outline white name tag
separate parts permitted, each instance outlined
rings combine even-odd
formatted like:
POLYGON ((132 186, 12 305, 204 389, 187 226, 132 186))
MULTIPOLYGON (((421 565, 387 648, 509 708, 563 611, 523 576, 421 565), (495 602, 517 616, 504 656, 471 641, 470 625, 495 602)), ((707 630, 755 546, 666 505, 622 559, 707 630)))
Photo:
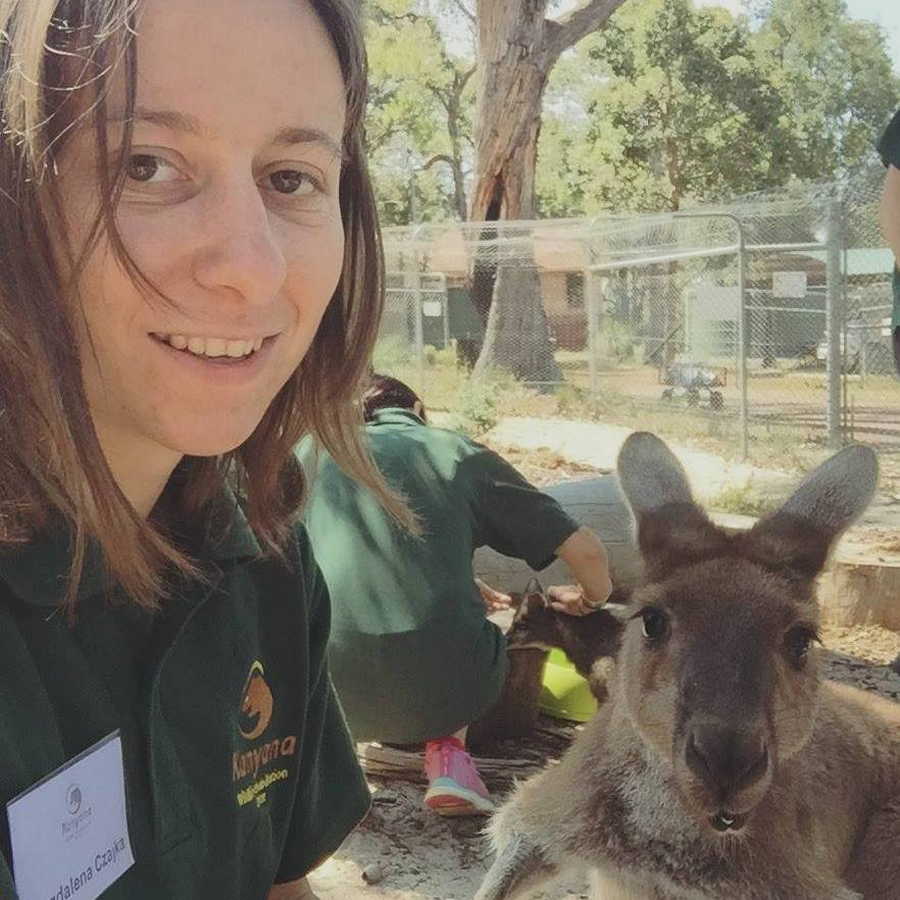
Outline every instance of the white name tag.
POLYGON ((134 864, 127 824, 122 746, 119 731, 115 731, 7 803, 15 884, 20 900, 94 900, 134 864))

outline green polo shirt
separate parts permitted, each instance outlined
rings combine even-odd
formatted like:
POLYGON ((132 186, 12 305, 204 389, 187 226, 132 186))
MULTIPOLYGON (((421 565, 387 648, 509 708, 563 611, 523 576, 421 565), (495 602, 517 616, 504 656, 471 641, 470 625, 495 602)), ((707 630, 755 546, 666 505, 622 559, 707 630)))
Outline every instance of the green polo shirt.
MULTIPOLYGON (((885 166, 892 165, 900 170, 900 109, 895 114, 879 141, 877 149, 885 166)), ((900 328, 900 271, 895 264, 893 276, 893 302, 892 329, 900 328)))
POLYGON ((264 557, 234 500, 225 500, 231 531, 214 546, 190 547, 209 574, 208 584, 173 582, 171 601, 156 615, 106 597, 98 566, 89 566, 80 591, 77 623, 72 627, 59 609, 70 558, 65 534, 60 532, 0 557, 0 894, 12 898, 10 837, 4 808, 7 801, 116 729, 121 728, 129 831, 136 864, 102 896, 114 900, 264 900, 272 884, 300 878, 335 849, 366 812, 370 798, 324 663, 330 617, 327 591, 312 557, 305 533, 299 528, 285 563, 264 557))
MULTIPOLYGON (((336 687, 355 739, 413 742, 446 735, 479 718, 498 698, 506 673, 505 641, 500 630, 486 619, 484 603, 473 581, 472 554, 482 544, 526 561, 538 571, 553 561, 556 548, 579 527, 552 498, 534 488, 511 466, 490 450, 454 432, 428 426, 407 409, 382 410, 365 431, 374 460, 391 485, 403 493, 423 522, 424 534, 417 539, 396 526, 370 493, 345 476, 328 456, 322 452, 305 517, 316 556, 334 601, 329 660, 336 687)), ((310 446, 297 451, 308 466, 314 465, 310 446)))

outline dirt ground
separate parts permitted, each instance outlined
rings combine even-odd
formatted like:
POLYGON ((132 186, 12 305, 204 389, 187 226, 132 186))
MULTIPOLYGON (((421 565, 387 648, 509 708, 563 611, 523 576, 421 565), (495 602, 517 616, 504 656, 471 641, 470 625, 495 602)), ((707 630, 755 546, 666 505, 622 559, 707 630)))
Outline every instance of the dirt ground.
MULTIPOLYGON (((481 833, 483 819, 446 820, 428 812, 422 806, 422 783, 369 777, 373 800, 372 812, 333 858, 309 878, 321 900, 471 900, 490 862, 491 854, 481 833)), ((621 436, 608 432, 602 448, 596 443, 596 425, 590 437, 576 429, 565 434, 552 423, 542 422, 543 441, 530 422, 503 422, 487 439, 535 483, 541 485, 608 472, 621 436)), ((853 684, 900 702, 900 676, 889 666, 900 652, 900 633, 872 626, 856 628, 827 627, 823 633, 825 673, 827 677, 853 684)), ((542 717, 536 732, 528 738, 479 749, 479 755, 527 762, 526 774, 558 759, 581 727, 542 717)), ((888 497, 855 529, 853 539, 890 553, 900 552, 900 505, 888 497)), ((696 471, 702 472, 708 490, 746 476, 747 472, 731 463, 717 467, 709 459, 695 458, 685 464, 696 481, 696 471)), ((575 875, 534 896, 536 900, 588 900, 585 879, 575 875)), ((783 493, 795 479, 776 472, 760 477, 776 493, 783 493)), ((486 780, 497 800, 511 788, 512 778, 501 775, 486 780)))
MULTIPOLYGON (((824 372, 818 371, 777 372, 764 370, 752 372, 748 384, 748 399, 752 416, 758 420, 770 420, 774 423, 788 420, 799 430, 805 429, 811 434, 822 432, 825 426, 825 411, 827 404, 827 384, 824 372)), ((895 446, 900 443, 900 382, 888 375, 872 376, 862 379, 857 375, 848 375, 845 381, 847 403, 853 407, 855 439, 895 446)), ((646 401, 659 401, 664 385, 660 385, 658 369, 648 366, 624 366, 600 372, 601 389, 646 401)), ((739 393, 732 370, 725 386, 719 387, 726 410, 736 411, 739 401, 739 393)), ((580 377, 572 376, 573 382, 587 386, 586 373, 579 373, 580 377)))

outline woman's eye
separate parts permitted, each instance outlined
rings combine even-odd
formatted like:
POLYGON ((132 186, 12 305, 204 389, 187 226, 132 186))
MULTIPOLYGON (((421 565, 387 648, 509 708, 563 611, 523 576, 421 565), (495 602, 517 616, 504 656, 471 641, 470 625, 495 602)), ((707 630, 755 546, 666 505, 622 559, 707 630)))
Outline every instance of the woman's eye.
POLYGON ((308 174, 301 171, 288 169, 274 172, 266 176, 272 188, 279 193, 299 196, 311 194, 316 190, 318 186, 315 180, 308 174))
POLYGON ((168 182, 178 180, 179 174, 175 167, 160 157, 148 154, 134 154, 129 157, 126 167, 126 174, 130 180, 142 183, 151 183, 168 182))

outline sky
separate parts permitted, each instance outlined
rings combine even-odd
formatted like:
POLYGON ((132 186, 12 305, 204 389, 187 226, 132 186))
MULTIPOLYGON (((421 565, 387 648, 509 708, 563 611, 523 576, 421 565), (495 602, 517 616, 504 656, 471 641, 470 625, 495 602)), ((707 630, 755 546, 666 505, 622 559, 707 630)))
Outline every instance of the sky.
MULTIPOLYGON (((900 73, 900 2, 896 0, 845 0, 848 14, 851 18, 873 21, 883 26, 888 37, 888 48, 893 60, 895 72, 900 73)), ((695 0, 700 5, 717 5, 725 7, 735 13, 742 12, 742 0, 695 0)))

